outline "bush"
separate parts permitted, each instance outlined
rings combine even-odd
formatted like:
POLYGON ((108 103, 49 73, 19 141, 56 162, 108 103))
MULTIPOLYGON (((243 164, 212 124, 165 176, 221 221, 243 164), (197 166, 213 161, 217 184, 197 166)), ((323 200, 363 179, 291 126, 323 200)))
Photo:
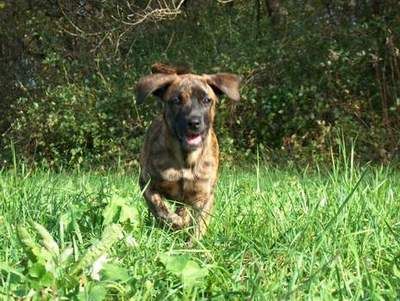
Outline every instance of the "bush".
POLYGON ((169 11, 170 15, 162 15, 156 6, 153 15, 141 1, 136 8, 120 6, 117 19, 114 2, 104 4, 87 1, 84 14, 70 2, 62 8, 57 4, 46 4, 34 9, 22 1, 6 8, 4 22, 12 22, 24 18, 29 21, 16 26, 16 32, 9 36, 6 27, 2 26, 0 37, 12 49, 17 47, 12 42, 21 39, 25 48, 14 62, 14 66, 26 71, 26 77, 9 75, 6 81, 9 88, 11 81, 20 87, 6 95, 0 108, 6 117, 0 123, 4 145, 15 144, 18 155, 31 162, 45 162, 50 165, 111 165, 117 162, 135 164, 144 132, 150 121, 159 110, 159 103, 152 101, 141 107, 136 107, 134 99, 134 85, 138 78, 148 73, 150 65, 156 61, 189 64, 199 73, 230 71, 243 76, 242 101, 236 105, 224 100, 219 105, 216 125, 224 159, 251 158, 258 150, 267 160, 292 159, 297 161, 330 160, 330 151, 338 149, 337 139, 356 140, 356 153, 361 160, 387 161, 399 154, 400 62, 398 42, 400 29, 397 19, 398 3, 382 5, 378 10, 370 4, 362 4, 356 9, 341 0, 328 7, 316 2, 302 6, 292 0, 281 5, 280 18, 270 19, 258 1, 222 5, 213 1, 189 2, 179 9, 169 11), (135 26, 127 19, 139 16, 142 11, 147 20, 135 26), (21 60, 27 63, 22 68, 21 60))

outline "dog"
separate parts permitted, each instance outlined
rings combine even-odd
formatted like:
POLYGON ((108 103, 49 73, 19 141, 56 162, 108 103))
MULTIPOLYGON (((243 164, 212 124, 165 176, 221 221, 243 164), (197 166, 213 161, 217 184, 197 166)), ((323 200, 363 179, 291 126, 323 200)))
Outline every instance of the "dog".
POLYGON ((229 98, 235 101, 239 101, 240 97, 239 91, 240 77, 229 73, 223 73, 196 75, 184 70, 161 64, 157 64, 152 67, 153 73, 140 79, 136 88, 137 96, 136 100, 139 105, 150 95, 158 97, 163 103, 163 113, 154 119, 146 134, 140 157, 140 170, 139 183, 148 207, 156 219, 168 225, 174 229, 182 229, 194 223, 194 237, 200 238, 206 231, 213 207, 215 188, 219 163, 219 146, 213 127, 215 113, 218 97, 224 94, 229 98), (176 202, 176 212, 172 211, 166 203, 165 198, 176 202))

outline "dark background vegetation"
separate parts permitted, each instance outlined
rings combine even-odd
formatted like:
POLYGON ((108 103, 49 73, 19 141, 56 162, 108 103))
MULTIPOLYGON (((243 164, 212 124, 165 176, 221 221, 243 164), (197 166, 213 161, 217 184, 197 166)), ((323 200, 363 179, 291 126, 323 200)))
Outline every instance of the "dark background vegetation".
POLYGON ((400 96, 400 6, 399 1, 362 0, 340 1, 252 0, 244 1, 178 0, 140 1, 60 0, 0 1, 0 124, 2 165, 10 162, 13 154, 29 163, 51 166, 111 166, 116 164, 135 165, 145 129, 161 105, 153 99, 143 106, 135 106, 134 85, 140 77, 149 73, 151 64, 157 62, 188 65, 198 74, 225 71, 237 73, 243 77, 242 101, 235 105, 224 99, 219 105, 217 128, 224 160, 244 160, 258 154, 264 159, 274 161, 316 162, 329 160, 330 153, 338 152, 340 145, 354 143, 356 158, 363 161, 388 162, 399 156, 400 96))

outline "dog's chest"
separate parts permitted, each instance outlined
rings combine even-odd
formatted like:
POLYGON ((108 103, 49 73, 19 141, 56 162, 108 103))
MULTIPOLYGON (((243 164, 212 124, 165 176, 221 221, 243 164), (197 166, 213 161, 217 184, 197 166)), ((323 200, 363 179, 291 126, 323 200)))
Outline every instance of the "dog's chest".
POLYGON ((211 194, 211 180, 208 174, 200 170, 196 170, 189 168, 166 168, 160 172, 161 181, 159 183, 159 187, 162 193, 167 197, 171 199, 187 203, 190 203, 203 196, 211 194))

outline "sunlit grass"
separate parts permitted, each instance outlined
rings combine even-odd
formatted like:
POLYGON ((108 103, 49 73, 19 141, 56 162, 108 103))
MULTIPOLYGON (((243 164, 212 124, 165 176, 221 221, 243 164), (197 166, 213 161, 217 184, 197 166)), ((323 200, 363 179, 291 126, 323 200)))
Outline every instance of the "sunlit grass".
POLYGON ((137 175, 118 172, 99 174, 94 172, 60 173, 41 171, 32 172, 18 168, 0 173, 0 276, 1 294, 5 297, 27 296, 29 290, 37 298, 63 298, 83 298, 84 286, 96 285, 96 280, 91 279, 89 271, 81 273, 83 287, 68 292, 62 287, 25 287, 35 282, 23 281, 13 274, 10 269, 30 277, 27 271, 31 263, 16 234, 17 225, 28 227, 30 222, 34 221, 44 226, 62 248, 69 246, 74 247, 74 258, 78 258, 100 238, 104 229, 104 209, 116 199, 122 199, 138 213, 134 222, 122 221, 125 238, 113 246, 107 254, 110 261, 127 270, 129 278, 122 281, 115 280, 104 283, 107 299, 172 299, 259 300, 282 299, 397 299, 400 295, 400 173, 390 168, 374 167, 357 167, 354 163, 337 161, 328 171, 285 168, 268 168, 259 164, 247 169, 222 168, 216 195, 216 206, 207 236, 189 248, 186 242, 187 232, 176 233, 156 226, 146 209, 137 184, 137 175), (165 266, 165 254, 182 258, 195 266, 193 273, 201 272, 202 278, 194 280, 165 266), (62 218, 71 220, 66 228, 60 227, 62 218))

